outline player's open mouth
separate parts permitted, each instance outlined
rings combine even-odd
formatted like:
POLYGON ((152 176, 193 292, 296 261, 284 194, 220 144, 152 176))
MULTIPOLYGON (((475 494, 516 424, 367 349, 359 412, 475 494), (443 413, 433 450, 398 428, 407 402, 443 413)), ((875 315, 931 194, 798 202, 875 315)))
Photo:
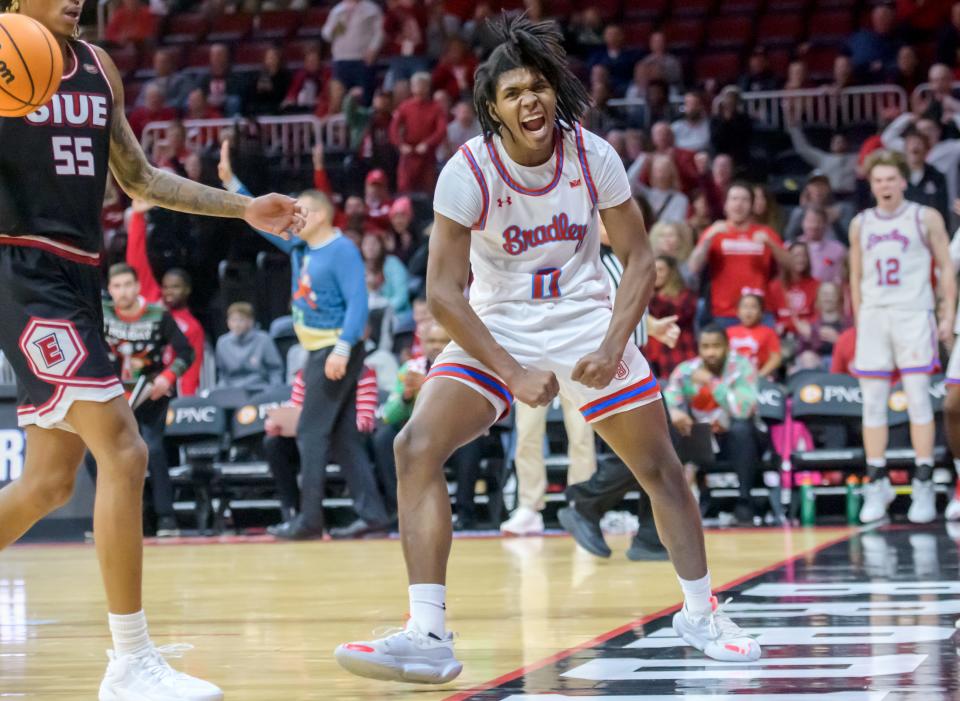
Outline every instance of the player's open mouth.
POLYGON ((545 117, 542 115, 533 117, 529 117, 522 121, 521 125, 523 129, 529 132, 537 132, 544 128, 546 124, 545 117))
POLYGON ((69 8, 65 9, 63 13, 65 17, 72 22, 79 22, 81 14, 81 11, 79 7, 74 8, 69 8))

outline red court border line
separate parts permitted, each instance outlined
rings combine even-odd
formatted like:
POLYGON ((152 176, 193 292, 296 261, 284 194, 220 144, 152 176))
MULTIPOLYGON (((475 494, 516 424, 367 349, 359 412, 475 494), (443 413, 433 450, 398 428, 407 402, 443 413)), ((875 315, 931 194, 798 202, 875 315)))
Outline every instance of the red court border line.
MULTIPOLYGON (((653 613, 646 615, 600 635, 576 646, 560 651, 542 660, 522 667, 481 685, 443 699, 443 701, 465 701, 478 693, 493 689, 527 674, 569 657, 586 649, 591 648, 658 618, 679 610, 681 604, 677 603, 653 613)), ((749 579, 762 575, 849 539, 858 530, 852 529, 843 535, 826 541, 808 550, 802 551, 790 557, 746 574, 715 588, 715 592, 720 592, 738 585, 749 579)))

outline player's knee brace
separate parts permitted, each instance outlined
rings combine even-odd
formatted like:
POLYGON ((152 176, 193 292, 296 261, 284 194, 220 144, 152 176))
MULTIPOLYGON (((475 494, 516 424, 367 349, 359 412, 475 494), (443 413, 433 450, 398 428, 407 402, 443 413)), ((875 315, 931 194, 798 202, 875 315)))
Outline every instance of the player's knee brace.
POLYGON ((924 373, 912 373, 903 375, 902 380, 903 387, 907 396, 908 406, 908 414, 910 422, 914 424, 926 424, 933 421, 934 417, 930 395, 930 376, 924 373))
POLYGON ((887 407, 890 390, 890 383, 888 379, 878 378, 860 378, 859 382, 861 390, 863 411, 863 427, 877 427, 886 426, 888 422, 887 407))

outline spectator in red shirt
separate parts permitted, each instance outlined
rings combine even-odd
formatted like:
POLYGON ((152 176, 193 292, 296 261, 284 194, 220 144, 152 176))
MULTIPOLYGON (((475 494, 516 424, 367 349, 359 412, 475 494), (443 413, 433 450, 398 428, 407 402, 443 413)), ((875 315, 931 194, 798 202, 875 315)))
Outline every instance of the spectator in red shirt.
MULTIPOLYGON (((147 251, 147 230, 146 213, 151 208, 141 201, 134 201, 127 224, 127 240, 126 261, 136 272, 141 285, 141 296, 149 303, 163 302, 193 349, 194 361, 179 379, 178 392, 180 396, 193 396, 199 390, 200 374, 203 362, 205 334, 201 325, 189 309, 188 302, 191 291, 191 282, 188 272, 178 268, 171 269, 164 273, 162 287, 158 284, 149 261, 147 251)), ((172 349, 168 348, 164 355, 164 363, 172 360, 172 349)))
POLYGON ((365 228, 375 228, 385 232, 390 226, 389 214, 393 201, 390 195, 387 174, 381 169, 374 169, 368 173, 365 180, 364 199, 366 219, 367 219, 365 228))
POLYGON ((689 259, 688 266, 691 273, 698 274, 706 268, 711 280, 711 312, 715 322, 726 328, 737 323, 736 317, 738 302, 746 291, 765 296, 776 265, 789 265, 791 258, 778 234, 767 227, 751 221, 754 192, 748 184, 736 182, 728 189, 725 204, 726 219, 716 222, 705 231, 689 259))
POLYGON ((395 113, 390 128, 390 139, 400 152, 396 189, 400 192, 432 192, 436 179, 436 148, 445 140, 447 119, 443 108, 430 98, 430 75, 426 73, 416 73, 411 80, 412 97, 400 104, 395 113))
POLYGON ((797 321, 809 324, 815 320, 819 281, 812 277, 809 252, 806 244, 802 242, 794 242, 789 247, 791 259, 790 264, 782 267, 780 276, 770 283, 767 299, 768 310, 776 316, 776 328, 782 334, 786 333, 797 334, 797 321))
POLYGON ((761 376, 771 378, 781 365, 782 359, 780 340, 776 333, 768 326, 762 324, 763 308, 763 297, 754 293, 746 293, 741 297, 738 307, 738 316, 740 324, 726 329, 731 350, 750 359, 757 368, 761 376))
POLYGON ((324 98, 323 91, 329 81, 330 71, 322 65, 320 48, 314 45, 307 49, 304 56, 304 66, 295 73, 281 107, 283 109, 291 109, 297 111, 313 111, 324 98))
POLYGON ((843 313, 841 288, 837 285, 827 282, 820 285, 817 297, 817 317, 812 323, 797 322, 797 341, 794 353, 795 359, 792 371, 804 369, 814 369, 823 370, 829 367, 834 346, 842 332, 850 326, 849 318, 843 313))
POLYGON ((169 121, 177 118, 178 114, 176 109, 165 106, 163 90, 158 85, 148 84, 145 88, 144 105, 133 108, 128 118, 129 123, 136 137, 140 140, 144 128, 148 123, 158 121, 169 121))
POLYGON ((442 90, 447 93, 451 100, 456 101, 463 97, 472 97, 475 71, 477 67, 477 60, 469 50, 467 45, 462 39, 454 38, 448 44, 443 57, 434 69, 432 75, 432 82, 434 90, 442 90))
POLYGON ((110 42, 118 45, 141 44, 152 37, 154 33, 154 18, 150 11, 148 6, 142 4, 137 0, 122 0, 122 4, 112 14, 105 30, 105 38, 110 42))
POLYGON ((674 317, 681 333, 672 349, 651 336, 644 349, 644 353, 655 373, 660 377, 668 377, 677 365, 696 356, 697 352, 696 338, 694 332, 694 323, 696 312, 696 297, 685 285, 676 259, 670 256, 660 255, 655 260, 655 291, 648 310, 650 316, 659 319, 674 317))

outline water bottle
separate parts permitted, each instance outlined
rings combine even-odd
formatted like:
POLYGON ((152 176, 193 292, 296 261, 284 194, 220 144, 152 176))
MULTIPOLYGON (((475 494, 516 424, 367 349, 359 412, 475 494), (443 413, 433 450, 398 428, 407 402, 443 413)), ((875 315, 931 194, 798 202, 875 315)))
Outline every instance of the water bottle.
POLYGON ((859 514, 862 501, 862 497, 859 488, 859 479, 854 475, 850 475, 846 481, 846 492, 845 496, 846 518, 848 524, 853 525, 859 524, 859 514))
POLYGON ((801 525, 806 526, 812 526, 816 525, 816 500, 813 487, 808 475, 801 483, 800 490, 801 512, 801 525))

